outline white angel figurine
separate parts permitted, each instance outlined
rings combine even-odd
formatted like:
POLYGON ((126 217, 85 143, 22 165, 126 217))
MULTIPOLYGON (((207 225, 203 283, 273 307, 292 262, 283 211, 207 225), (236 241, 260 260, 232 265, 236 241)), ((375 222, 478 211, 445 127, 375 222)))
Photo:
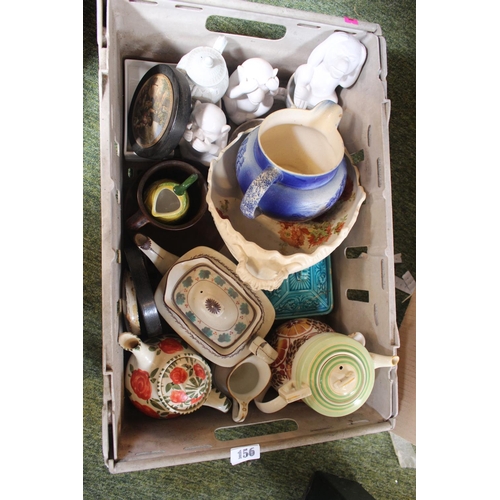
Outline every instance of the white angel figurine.
POLYGON ((248 59, 238 66, 236 70, 230 75, 228 88, 223 98, 226 111, 231 120, 238 125, 267 113, 271 108, 274 102, 274 96, 279 92, 279 80, 277 76, 278 70, 265 60, 257 57, 248 59))
POLYGON ((180 151, 183 157, 195 160, 207 166, 209 166, 212 159, 216 158, 220 152, 227 144, 230 127, 227 123, 225 114, 218 105, 197 100, 194 105, 191 113, 189 121, 179 144, 180 151))
POLYGON ((315 105, 324 100, 330 100, 337 103, 338 99, 336 91, 337 86, 345 88, 352 86, 358 78, 367 55, 366 47, 352 35, 342 32, 335 32, 313 50, 310 55, 306 64, 299 66, 296 71, 294 77, 295 88, 293 92, 293 104, 299 109, 312 109, 315 105))

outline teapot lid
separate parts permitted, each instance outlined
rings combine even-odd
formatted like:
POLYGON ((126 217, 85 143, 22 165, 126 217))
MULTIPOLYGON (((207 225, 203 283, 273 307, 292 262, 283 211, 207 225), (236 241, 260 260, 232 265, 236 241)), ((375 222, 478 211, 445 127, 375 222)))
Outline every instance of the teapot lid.
MULTIPOLYGON (((185 273, 177 280, 173 271, 168 274, 176 282, 172 295, 173 305, 184 320, 199 331, 201 339, 220 349, 234 348, 247 338, 262 321, 262 312, 257 301, 241 284, 234 280, 220 267, 206 258, 197 258, 185 263, 175 263, 174 268, 186 269, 185 273)), ((169 286, 165 292, 169 294, 169 286)))
POLYGON ((161 315, 178 335, 207 360, 221 366, 234 366, 251 353, 249 345, 254 335, 263 338, 269 333, 275 318, 275 311, 270 301, 261 290, 253 290, 240 279, 236 272, 236 265, 225 256, 209 247, 199 246, 184 254, 165 274, 157 288, 155 295, 155 303, 161 315))
POLYGON ((212 380, 210 369, 204 360, 196 354, 182 353, 172 358, 162 370, 157 382, 157 386, 159 398, 163 405, 171 411, 177 413, 190 413, 194 411, 204 404, 211 390, 212 380))
POLYGON ((302 345, 297 354, 297 363, 293 377, 300 384, 304 383, 310 387, 312 394, 303 400, 319 413, 324 415, 338 417, 347 415, 355 411, 365 403, 372 391, 375 379, 373 362, 366 348, 356 341, 342 334, 331 332, 325 332, 317 335, 302 345))
POLYGON ((178 68, 184 69, 191 80, 198 85, 204 87, 211 87, 216 85, 228 78, 228 72, 225 60, 220 52, 215 49, 210 47, 200 46, 192 50, 184 56, 179 63, 178 68))

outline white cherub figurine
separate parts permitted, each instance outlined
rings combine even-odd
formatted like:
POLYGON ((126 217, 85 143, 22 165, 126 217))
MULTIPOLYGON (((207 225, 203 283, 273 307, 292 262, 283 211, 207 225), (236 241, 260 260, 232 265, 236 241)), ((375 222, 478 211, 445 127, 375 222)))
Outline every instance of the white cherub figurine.
POLYGON ((366 47, 352 35, 342 32, 335 32, 313 50, 308 59, 307 63, 298 67, 294 75, 295 89, 292 96, 294 105, 301 109, 310 109, 323 100, 331 100, 337 103, 338 99, 336 92, 338 86, 348 88, 356 82, 366 58, 366 47))
POLYGON ((220 152, 227 144, 230 127, 227 123, 225 114, 218 105, 211 103, 204 103, 198 100, 194 103, 190 118, 180 142, 179 146, 182 156, 188 159, 192 159, 198 161, 204 165, 209 166, 212 159, 216 158, 220 152))
POLYGON ((230 76, 228 88, 223 98, 226 111, 231 120, 236 124, 240 124, 263 115, 270 110, 274 102, 274 96, 279 92, 279 80, 277 76, 278 69, 273 67, 266 60, 257 57, 248 59, 241 64, 230 76))

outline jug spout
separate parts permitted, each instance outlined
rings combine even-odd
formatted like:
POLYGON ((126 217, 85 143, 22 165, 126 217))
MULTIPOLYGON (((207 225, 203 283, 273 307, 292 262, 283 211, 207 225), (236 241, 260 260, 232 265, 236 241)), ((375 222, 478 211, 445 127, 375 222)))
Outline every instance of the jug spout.
POLYGON ((143 253, 148 257, 158 270, 162 276, 168 271, 179 258, 179 257, 167 251, 161 247, 149 237, 138 232, 134 237, 134 242, 143 253))
POLYGON ((374 363, 374 369, 385 367, 391 367, 396 366, 399 362, 399 356, 391 356, 369 353, 374 363))
POLYGON ((343 110, 341 106, 330 100, 324 100, 319 103, 313 108, 311 110, 311 123, 314 127, 323 132, 327 136, 332 130, 337 129, 343 114, 343 110))

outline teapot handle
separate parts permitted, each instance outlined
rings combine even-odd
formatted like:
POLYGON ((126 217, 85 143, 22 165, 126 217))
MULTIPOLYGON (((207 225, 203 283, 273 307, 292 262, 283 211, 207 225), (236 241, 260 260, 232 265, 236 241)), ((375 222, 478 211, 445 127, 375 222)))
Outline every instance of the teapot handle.
POLYGON ((222 53, 224 50, 228 42, 227 38, 223 35, 220 35, 216 40, 212 48, 216 50, 220 53, 222 53))
POLYGON ((361 332, 355 332, 350 334, 347 336, 358 342, 364 347, 366 346, 366 340, 364 336, 361 332))
POLYGON ((249 350, 255 355, 265 361, 268 365, 274 362, 278 356, 278 352, 265 340, 261 337, 255 334, 248 346, 249 350))
POLYGON ((312 395, 311 390, 308 386, 304 384, 299 388, 294 381, 288 381, 281 386, 278 391, 278 395, 275 399, 265 402, 262 401, 267 389, 262 392, 254 401, 259 410, 265 413, 274 413, 284 408, 288 404, 312 395))
POLYGON ((254 179, 249 186, 244 195, 241 202, 240 208, 243 215, 250 219, 254 219, 260 212, 258 206, 261 199, 270 187, 276 182, 281 179, 282 174, 278 168, 270 164, 267 168, 254 179))

